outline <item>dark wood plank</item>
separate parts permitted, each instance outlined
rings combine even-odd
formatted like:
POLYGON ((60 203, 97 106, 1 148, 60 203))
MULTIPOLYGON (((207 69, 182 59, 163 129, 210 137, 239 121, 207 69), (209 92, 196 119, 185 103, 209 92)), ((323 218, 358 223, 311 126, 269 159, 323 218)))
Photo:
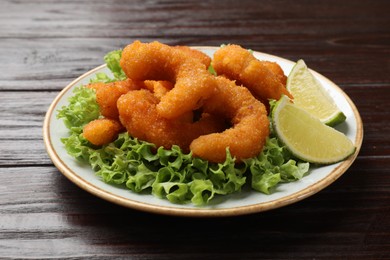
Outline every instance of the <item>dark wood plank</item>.
POLYGON ((387 109, 383 109, 376 101, 381 100, 384 102, 390 98, 390 85, 386 85, 382 87, 369 86, 359 87, 353 85, 351 86, 343 87, 344 91, 348 94, 357 107, 363 122, 364 134, 363 143, 363 147, 360 153, 361 156, 382 156, 389 157, 390 145, 390 137, 387 133, 390 131, 390 127, 389 123, 390 113, 387 109))
MULTIPOLYGON (((0 56, 5 57, 0 65, 0 90, 57 90, 61 89, 80 75, 95 67, 104 63, 103 56, 109 51, 122 48, 138 38, 117 39, 95 38, 67 38, 63 39, 1 39, 0 44, 0 56), (8 56, 8 52, 14 55, 8 56)), ((305 38, 304 42, 290 42, 279 38, 280 44, 276 43, 272 37, 266 41, 259 37, 228 42, 236 42, 255 50, 276 55, 295 61, 301 58, 305 60, 309 67, 324 75, 339 85, 350 84, 363 84, 368 87, 380 85, 384 82, 389 82, 385 71, 389 71, 389 63, 388 56, 389 50, 387 42, 379 37, 373 38, 378 41, 378 45, 371 46, 370 43, 359 43, 354 45, 347 43, 336 43, 333 36, 325 39, 315 41, 305 38), (254 41, 258 45, 253 45, 254 41)), ((227 41, 221 39, 212 41, 204 41, 194 45, 209 45, 218 46, 227 41)), ((178 41, 164 41, 170 44, 186 44, 178 41)), ((144 41, 150 41, 155 39, 148 38, 144 41)))
POLYGON ((189 1, 185 3, 178 1, 167 1, 153 2, 135 1, 128 5, 123 2, 97 1, 92 5, 82 1, 57 1, 54 5, 49 1, 6 1, 2 1, 2 8, 8 12, 0 17, 0 55, 4 61, 0 64, 0 89, 59 89, 67 82, 94 67, 101 64, 103 55, 109 51, 123 47, 137 39, 145 41, 159 40, 169 44, 208 45, 218 46, 223 43, 237 43, 252 49, 281 56, 293 60, 304 58, 310 66, 327 76, 339 84, 352 83, 379 83, 388 81, 384 71, 388 71, 389 35, 390 19, 387 14, 387 1, 372 1, 365 0, 358 3, 345 3, 341 4, 337 1, 322 1, 318 4, 308 1, 292 4, 288 1, 253 3, 249 1, 240 2, 232 1, 189 1), (192 10, 196 15, 187 14, 188 10, 192 10), (345 11, 354 14, 347 18, 345 11))
POLYGON ((163 0, 149 1, 104 0, 88 1, 64 0, 2 0, 0 6, 0 259, 81 259, 155 259, 388 259, 390 250, 390 116, 386 105, 390 97, 389 73, 390 69, 390 2, 386 0, 344 0, 294 1, 216 0, 196 1, 163 0), (267 212, 238 217, 220 218, 184 218, 155 215, 121 207, 95 197, 70 182, 52 164, 45 150, 42 138, 42 123, 48 107, 60 90, 81 74, 103 63, 103 55, 109 51, 120 48, 137 39, 144 41, 158 40, 167 44, 204 45, 218 46, 223 43, 236 43, 251 49, 280 56, 291 60, 304 59, 309 66, 338 84, 351 98, 359 109, 364 125, 364 140, 359 156, 348 171, 331 185, 313 196, 295 204, 267 212))
POLYGON ((7 173, 14 177, 4 183, 1 193, 3 203, 0 223, 4 223, 0 235, 0 247, 5 255, 10 254, 20 248, 30 249, 21 252, 20 256, 50 257, 87 257, 93 254, 107 257, 138 253, 148 257, 157 254, 170 258, 211 256, 216 255, 224 257, 241 254, 245 257, 272 257, 276 249, 281 256, 288 254, 290 258, 303 257, 313 257, 320 253, 323 258, 335 256, 359 258, 384 257, 390 248, 390 243, 384 243, 379 249, 375 246, 378 241, 385 241, 390 228, 387 221, 390 213, 390 209, 388 205, 390 182, 383 182, 386 172, 382 166, 390 167, 386 160, 367 169, 367 160, 358 160, 351 170, 333 185, 310 198, 296 204, 269 212, 240 217, 216 219, 199 219, 159 216, 135 211, 110 204, 92 196, 81 190, 66 179, 53 167, 38 167, 31 173, 24 168, 0 169, 0 175, 7 173), (369 171, 375 171, 376 175, 366 178, 369 171), (14 197, 13 190, 19 190, 18 197, 14 197), (20 241, 21 236, 30 239, 20 241), (226 242, 231 246, 225 249, 226 242), (331 248, 332 252, 323 252, 331 248), (26 178, 32 180, 26 183, 26 178), (82 236, 84 241, 78 241, 82 236), (162 240, 161 236, 168 236, 162 240))
POLYGON ((357 31, 361 33, 387 32, 387 27, 389 20, 387 14, 388 2, 384 0, 351 2, 328 1, 322 0, 315 3, 308 1, 300 1, 293 4, 287 0, 275 2, 264 1, 260 2, 252 1, 220 1, 216 0, 200 1, 146 1, 139 0, 130 2, 124 1, 95 1, 91 3, 84 1, 19 1, 7 0, 2 2, 2 8, 7 11, 2 17, 0 37, 10 37, 14 38, 23 37, 35 38, 64 37, 103 37, 107 38, 118 37, 123 38, 129 35, 136 37, 150 37, 171 38, 187 36, 199 37, 215 36, 213 29, 218 29, 218 36, 229 36, 237 34, 246 36, 260 33, 265 30, 270 35, 278 35, 303 33, 309 35, 344 33, 352 34, 357 31), (325 30, 318 31, 318 27, 325 30))

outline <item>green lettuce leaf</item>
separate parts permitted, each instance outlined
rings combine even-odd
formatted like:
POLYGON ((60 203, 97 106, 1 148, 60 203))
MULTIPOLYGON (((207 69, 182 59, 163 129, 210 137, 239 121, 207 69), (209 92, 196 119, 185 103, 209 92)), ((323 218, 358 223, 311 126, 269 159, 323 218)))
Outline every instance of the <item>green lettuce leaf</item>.
POLYGON ((105 73, 101 72, 95 74, 95 77, 90 80, 91 83, 100 82, 109 83, 109 82, 125 80, 127 78, 120 65, 120 61, 122 53, 122 50, 115 50, 108 53, 104 56, 104 60, 108 68, 111 72, 112 73, 112 77, 111 77, 105 73))
POLYGON ((246 160, 245 162, 252 176, 251 184, 252 188, 269 195, 274 187, 275 188, 278 183, 294 181, 301 179, 309 170, 309 163, 305 162, 296 161, 287 149, 287 147, 281 144, 275 136, 271 138, 268 138, 262 152, 257 157, 246 160))
POLYGON ((122 69, 120 65, 120 61, 122 53, 122 50, 115 50, 108 53, 104 56, 104 60, 107 65, 107 66, 111 71, 113 74, 115 79, 118 80, 125 80, 126 78, 126 76, 122 69))
POLYGON ((63 119, 65 126, 73 132, 81 133, 84 125, 100 116, 99 107, 96 101, 95 90, 91 89, 80 86, 81 87, 76 87, 73 91, 73 95, 68 100, 69 104, 67 106, 63 106, 58 112, 57 117, 59 119, 63 119))

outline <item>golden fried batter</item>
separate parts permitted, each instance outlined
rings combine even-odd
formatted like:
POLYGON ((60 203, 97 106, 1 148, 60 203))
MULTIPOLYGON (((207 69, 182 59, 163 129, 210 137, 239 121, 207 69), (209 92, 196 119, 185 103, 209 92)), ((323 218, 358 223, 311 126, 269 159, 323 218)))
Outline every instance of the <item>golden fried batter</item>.
POLYGON ((106 86, 106 83, 102 82, 93 82, 95 83, 90 83, 84 86, 91 89, 92 89, 96 91, 101 88, 106 86))
POLYGON ((292 97, 285 87, 285 81, 283 72, 281 68, 276 68, 277 64, 273 63, 260 61, 253 56, 249 51, 237 45, 228 45, 219 49, 214 53, 214 57, 212 63, 214 70, 220 75, 224 75, 230 79, 235 80, 240 84, 242 84, 250 90, 255 97, 266 102, 269 99, 274 99, 278 100, 283 94, 292 97))
POLYGON ((185 113, 200 107, 205 99, 211 96, 216 88, 215 82, 207 69, 209 68, 199 59, 194 57, 193 53, 178 47, 176 48, 157 42, 147 43, 135 42, 125 47, 122 53, 120 64, 123 70, 128 77, 134 80, 164 80, 174 83, 174 87, 167 93, 161 97, 161 101, 157 106, 157 110, 160 116, 170 119, 175 118, 185 113))
POLYGON ((130 79, 127 79, 123 81, 118 81, 106 84, 102 86, 95 87, 96 89, 96 100, 99 105, 101 114, 105 117, 118 120, 119 116, 117 106, 117 101, 120 96, 132 90, 140 89, 144 84, 141 82, 136 82, 130 79))
POLYGON ((224 123, 214 117, 204 114, 200 120, 195 122, 177 119, 173 120, 161 117, 157 111, 157 106, 159 99, 146 89, 131 91, 119 98, 118 103, 118 108, 121 122, 126 128, 130 135, 139 139, 153 143, 157 147, 162 146, 168 149, 175 145, 180 146, 182 150, 188 152, 191 141, 201 135, 222 131, 225 127, 224 123))
POLYGON ((117 138, 118 134, 124 130, 124 128, 120 122, 116 120, 104 118, 100 118, 102 119, 97 119, 90 122, 84 126, 83 131, 83 136, 91 143, 98 146, 104 145, 109 143, 113 141, 117 138))
POLYGON ((173 88, 173 84, 171 82, 167 81, 159 81, 149 80, 145 80, 143 83, 143 88, 147 89, 155 95, 159 100, 167 93, 173 88))
POLYGON ((207 69, 209 67, 211 63, 211 59, 209 56, 202 52, 198 50, 191 48, 187 46, 174 46, 174 48, 176 48, 186 53, 193 58, 196 59, 205 65, 207 69))
POLYGON ((284 72, 278 63, 269 61, 261 61, 263 65, 269 69, 279 80, 283 85, 284 86, 286 86, 287 81, 287 77, 284 73, 284 72))
POLYGON ((214 133, 201 136, 193 141, 190 146, 193 155, 207 160, 213 162, 223 162, 226 158, 226 148, 229 148, 231 155, 239 161, 256 156, 260 153, 264 145, 266 138, 269 134, 269 122, 265 106, 252 95, 247 88, 241 86, 237 86, 234 82, 222 77, 217 77, 218 89, 215 95, 208 99, 203 107, 204 111, 220 117, 228 119, 231 123, 232 127, 220 133, 214 133))

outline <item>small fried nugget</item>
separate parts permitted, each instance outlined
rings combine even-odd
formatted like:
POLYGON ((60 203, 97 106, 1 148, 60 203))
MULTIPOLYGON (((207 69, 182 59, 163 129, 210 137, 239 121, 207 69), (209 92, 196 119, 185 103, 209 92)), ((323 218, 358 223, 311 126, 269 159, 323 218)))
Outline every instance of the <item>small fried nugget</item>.
POLYGON ((97 119, 90 122, 84 126, 82 135, 91 143, 98 146, 104 145, 109 143, 113 141, 117 138, 119 133, 124 131, 124 128, 120 122, 116 120, 105 118, 100 118, 102 119, 97 119))
POLYGON ((168 119, 160 116, 157 110, 157 105, 160 100, 145 88, 140 90, 132 91, 120 97, 118 101, 118 108, 121 122, 126 128, 129 134, 134 137, 154 144, 158 147, 162 146, 168 150, 174 145, 178 145, 183 151, 188 152, 190 143, 196 138, 202 135, 225 130, 225 124, 218 119, 206 114, 203 115, 199 121, 193 122, 188 120, 174 119, 168 119))
POLYGON ((98 87, 96 91, 96 100, 99 105, 101 114, 105 117, 118 120, 119 119, 119 115, 117 107, 117 101, 120 96, 130 91, 139 89, 143 86, 143 82, 137 82, 130 79, 125 79, 127 80, 112 82, 113 83, 108 83, 103 86, 98 87))
POLYGON ((228 46, 222 47, 215 52, 212 63, 214 69, 218 75, 223 75, 232 80, 235 80, 249 89, 256 98, 266 101, 269 99, 274 99, 278 100, 282 95, 286 95, 291 98, 294 98, 292 96, 285 87, 284 79, 280 74, 283 70, 275 69, 276 65, 261 61, 255 58, 252 53, 238 45, 226 45, 228 46))
POLYGON ((85 86, 86 87, 92 89, 96 91, 101 88, 106 86, 106 83, 100 82, 93 82, 95 83, 90 83, 85 86))

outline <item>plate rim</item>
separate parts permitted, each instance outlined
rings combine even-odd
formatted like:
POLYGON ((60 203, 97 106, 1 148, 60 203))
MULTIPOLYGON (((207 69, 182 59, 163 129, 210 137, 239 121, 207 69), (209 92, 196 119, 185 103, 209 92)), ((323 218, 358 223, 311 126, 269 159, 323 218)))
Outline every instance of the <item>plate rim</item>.
MULTIPOLYGON (((67 166, 57 153, 52 143, 50 129, 51 119, 57 105, 65 94, 74 87, 76 83, 102 69, 107 68, 105 63, 86 72, 70 82, 67 86, 63 88, 51 103, 45 116, 43 126, 43 137, 46 150, 53 163, 60 172, 68 179, 82 189, 100 198, 115 204, 125 207, 146 212, 173 216, 196 217, 222 217, 243 215, 267 211, 295 203, 311 196, 324 189, 335 181, 346 172, 355 160, 360 151, 363 139, 363 125, 361 117, 356 106, 347 94, 336 84, 318 72, 311 70, 317 77, 320 77, 328 83, 343 96, 352 110, 356 121, 356 136, 354 142, 356 148, 355 153, 339 164, 332 172, 322 179, 310 185, 303 189, 281 198, 265 202, 248 205, 229 208, 184 208, 174 204, 167 206, 157 205, 145 202, 136 201, 110 192, 94 185, 81 177, 75 172, 67 166)), ((254 53, 291 63, 295 63, 293 61, 280 57, 262 52, 254 51, 254 53)), ((199 50, 215 50, 219 48, 214 46, 189 46, 199 50)))

